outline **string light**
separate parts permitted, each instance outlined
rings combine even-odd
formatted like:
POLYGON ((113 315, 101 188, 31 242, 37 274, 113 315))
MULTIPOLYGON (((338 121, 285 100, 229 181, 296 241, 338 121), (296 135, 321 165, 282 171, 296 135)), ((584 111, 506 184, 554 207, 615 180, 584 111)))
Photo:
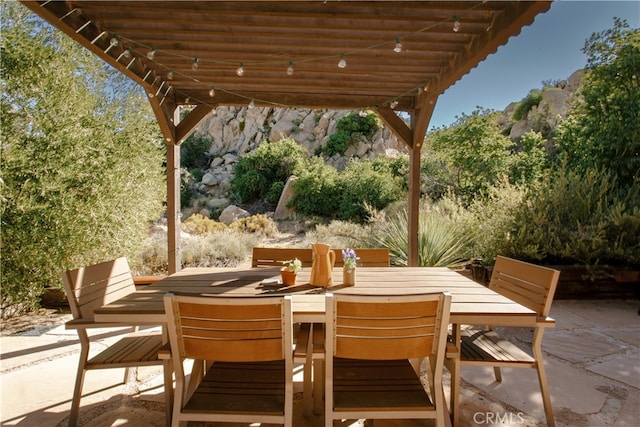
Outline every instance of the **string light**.
POLYGON ((344 54, 341 54, 341 58, 339 62, 338 63, 338 67, 340 68, 344 68, 348 65, 347 64, 344 54))
POLYGON ((461 25, 459 19, 460 18, 456 15, 455 14, 453 18, 454 20, 453 27, 453 31, 456 32, 458 32, 460 29, 461 25))
MULTIPOLYGON (((122 40, 116 33, 112 33, 109 41, 109 45, 105 51, 105 54, 114 47, 121 45, 122 41, 130 42, 139 45, 147 51, 145 56, 150 60, 155 60, 156 49, 126 38, 122 40)), ((394 53, 401 53, 404 47, 402 42, 403 38, 428 31, 451 20, 451 18, 434 23, 402 36, 395 37, 395 42, 393 48, 394 53)), ((459 32, 461 28, 460 15, 453 15, 453 32, 459 32)), ((123 57, 129 58, 133 58, 133 50, 130 46, 120 52, 118 60, 123 57)), ((347 68, 347 63, 345 53, 341 53, 340 58, 337 64, 339 68, 347 68)), ((406 94, 416 90, 427 92, 429 88, 429 82, 409 90, 406 94)), ((392 108, 396 108, 399 105, 398 100, 399 96, 385 102, 392 108)), ((288 65, 286 71, 287 75, 293 75, 294 71, 294 65, 293 61, 288 61, 288 65)), ((244 76, 244 64, 242 61, 236 71, 237 76, 244 76)), ((192 70, 196 71, 199 67, 199 58, 193 57, 192 70)), ((490 21, 485 31, 490 31, 494 20, 492 19, 493 15, 490 11, 488 15, 490 21)), ((174 74, 173 69, 168 68, 166 80, 173 80, 174 74)), ((358 51, 376 48, 382 44, 379 43, 358 49, 358 51)), ((305 62, 322 60, 327 57, 319 57, 305 60, 305 62)), ((108 32, 104 31, 94 39, 93 44, 108 32)), ((209 91, 210 97, 214 97, 216 93, 212 85, 209 91)), ((170 52, 164 52, 170 56, 179 56, 184 58, 183 55, 170 52)), ((464 14, 477 8, 477 4, 465 10, 464 14)), ((192 77, 182 76, 192 80, 197 83, 204 83, 192 77)), ((276 105, 280 105, 271 101, 261 100, 261 102, 276 105)), ((255 101, 252 99, 249 105, 250 108, 255 107, 255 101)), ((127 67, 131 66, 135 60, 135 58, 128 63, 127 67)), ((228 62, 211 61, 214 63, 228 64, 228 62)), ((89 25, 85 24, 81 29, 89 25)), ((171 88, 169 86, 167 93, 171 88)), ((155 86, 155 82, 151 86, 155 86)))
POLYGON ((397 53, 401 53, 402 52, 402 48, 403 46, 401 42, 400 38, 396 38, 396 42, 393 51, 397 53))

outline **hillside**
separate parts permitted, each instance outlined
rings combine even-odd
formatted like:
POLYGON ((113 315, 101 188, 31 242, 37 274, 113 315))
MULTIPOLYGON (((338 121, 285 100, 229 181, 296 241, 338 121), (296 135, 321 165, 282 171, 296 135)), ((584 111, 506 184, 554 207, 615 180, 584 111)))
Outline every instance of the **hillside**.
MULTIPOLYGON (((199 210, 206 215, 212 210, 219 210, 229 205, 229 192, 234 166, 240 157, 252 151, 264 140, 273 142, 290 137, 303 147, 311 156, 326 144, 330 136, 335 132, 338 121, 351 111, 267 108, 231 107, 218 107, 196 130, 195 135, 209 139, 212 143, 206 153, 207 165, 201 178, 189 186, 196 195, 190 206, 182 207, 186 214, 199 210)), ((574 94, 581 84, 583 71, 576 71, 566 80, 559 81, 540 90, 539 104, 532 106, 521 120, 513 121, 514 113, 524 100, 511 102, 502 113, 499 122, 515 143, 526 132, 532 130, 541 132, 547 137, 552 137, 560 120, 566 119, 574 94)), ((390 130, 383 126, 370 140, 364 140, 349 147, 343 156, 335 155, 325 161, 341 171, 349 158, 372 159, 382 155, 393 156, 407 151, 405 146, 390 130)))

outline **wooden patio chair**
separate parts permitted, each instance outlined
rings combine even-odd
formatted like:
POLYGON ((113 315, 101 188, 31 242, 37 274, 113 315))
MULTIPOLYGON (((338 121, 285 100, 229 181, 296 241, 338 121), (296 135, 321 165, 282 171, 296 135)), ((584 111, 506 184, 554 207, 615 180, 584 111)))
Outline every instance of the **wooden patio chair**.
MULTIPOLYGON (((304 363, 303 372, 303 411, 305 415, 309 416, 312 411, 318 415, 322 410, 323 384, 323 369, 325 349, 324 339, 325 333, 324 324, 302 323, 295 341, 296 345, 294 355, 294 363, 304 363), (311 376, 313 371, 313 382, 311 376)), ((355 252, 358 257, 358 268, 375 267, 390 267, 389 248, 356 248, 355 252)), ((336 256, 336 266, 343 267, 342 249, 334 249, 336 256)))
POLYGON ((555 292, 560 273, 556 270, 504 257, 498 255, 491 278, 489 288, 536 312, 538 316, 532 339, 531 354, 527 353, 499 335, 489 326, 485 329, 469 326, 462 328, 458 324, 454 329, 454 342, 458 341, 455 334, 460 334, 461 340, 460 352, 452 346, 448 348, 446 364, 451 373, 451 407, 454 426, 458 425, 459 413, 460 366, 493 366, 496 381, 502 382, 500 367, 529 368, 536 368, 548 427, 555 424, 544 366, 541 344, 545 328, 555 326, 555 320, 548 317, 555 292))
POLYGON ((292 325, 290 296, 258 297, 184 296, 167 294, 164 300, 173 364, 176 376, 176 385, 172 425, 186 425, 186 421, 262 423, 275 423, 290 427, 292 423, 293 399, 292 325), (185 375, 184 363, 186 359, 193 359, 193 367, 190 376, 185 375))
MULTIPOLYGON (((358 268, 365 267, 386 267, 390 266, 390 256, 388 248, 355 248, 354 250, 358 258, 357 265, 358 268)), ((336 267, 342 267, 344 263, 341 254, 342 249, 334 249, 336 253, 336 267)))
POLYGON ((91 351, 92 336, 87 332, 91 329, 120 328, 127 327, 127 324, 94 322, 94 309, 135 292, 135 287, 126 257, 113 260, 90 266, 66 271, 61 274, 73 319, 65 324, 67 329, 76 329, 79 337, 81 349, 69 421, 69 426, 76 426, 78 419, 81 396, 86 371, 94 369, 125 368, 124 384, 130 379, 129 367, 160 365, 164 366, 165 397, 168 421, 170 418, 172 383, 171 361, 159 360, 158 353, 163 346, 162 331, 139 331, 133 326, 133 332, 126 334, 120 339, 98 353, 91 351))
POLYGON ((252 250, 252 268, 266 266, 275 267, 273 266, 282 267, 284 261, 297 258, 302 262, 302 266, 310 268, 312 265, 312 248, 282 248, 260 247, 254 247, 252 250))
POLYGON ((325 427, 331 427, 335 419, 434 419, 439 427, 444 425, 447 411, 442 386, 442 375, 446 344, 451 298, 447 292, 438 294, 380 295, 328 294, 326 298, 327 319, 326 330, 325 405, 325 427), (419 367, 415 369, 411 361, 428 358, 426 365, 429 384, 428 391, 421 382, 419 367))

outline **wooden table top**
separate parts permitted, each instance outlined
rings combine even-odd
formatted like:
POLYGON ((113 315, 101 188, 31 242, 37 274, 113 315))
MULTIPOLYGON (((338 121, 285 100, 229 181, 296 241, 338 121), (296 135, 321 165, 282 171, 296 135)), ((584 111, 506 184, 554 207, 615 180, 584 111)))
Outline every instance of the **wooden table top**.
POLYGON ((213 268, 187 268, 130 295, 100 308, 95 311, 95 320, 102 322, 120 322, 130 324, 165 324, 165 317, 162 297, 168 292, 210 295, 240 296, 245 295, 292 295, 292 306, 294 322, 324 322, 324 294, 328 291, 337 293, 400 294, 449 291, 452 295, 451 322, 459 324, 530 325, 535 323, 536 313, 448 268, 440 267, 370 267, 357 269, 355 286, 342 286, 342 269, 333 269, 333 287, 321 288, 309 284, 311 268, 299 272, 295 286, 283 287, 269 283, 279 279, 279 267, 243 269, 213 268))

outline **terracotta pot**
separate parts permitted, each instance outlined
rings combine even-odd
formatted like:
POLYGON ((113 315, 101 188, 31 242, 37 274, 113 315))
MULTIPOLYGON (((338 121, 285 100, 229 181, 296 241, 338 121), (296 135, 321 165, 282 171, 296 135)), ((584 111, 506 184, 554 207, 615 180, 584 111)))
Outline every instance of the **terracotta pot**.
POLYGON ((281 270, 281 276, 283 285, 288 286, 296 285, 295 284, 297 273, 288 270, 287 267, 282 267, 281 270))

